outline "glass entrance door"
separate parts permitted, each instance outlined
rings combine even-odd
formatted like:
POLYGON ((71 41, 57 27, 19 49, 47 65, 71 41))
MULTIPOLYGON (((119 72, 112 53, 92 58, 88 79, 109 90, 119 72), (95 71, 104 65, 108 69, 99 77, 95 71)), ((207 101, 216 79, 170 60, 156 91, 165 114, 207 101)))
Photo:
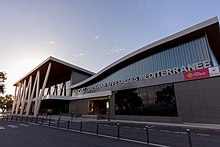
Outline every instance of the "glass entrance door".
POLYGON ((107 114, 107 106, 108 100, 104 99, 105 100, 91 100, 89 103, 89 113, 92 114, 96 115, 101 114, 105 114, 103 115, 107 114))

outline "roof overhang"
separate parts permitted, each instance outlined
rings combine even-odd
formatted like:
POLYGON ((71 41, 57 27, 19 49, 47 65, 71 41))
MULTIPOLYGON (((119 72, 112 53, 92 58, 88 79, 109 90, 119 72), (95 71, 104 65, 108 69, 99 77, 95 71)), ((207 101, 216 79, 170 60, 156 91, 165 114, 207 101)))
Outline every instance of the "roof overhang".
POLYGON ((14 86, 17 86, 25 80, 27 80, 27 83, 30 76, 35 76, 37 73, 37 71, 40 71, 40 80, 40 85, 42 85, 44 78, 41 78, 41 77, 45 77, 45 75, 49 64, 50 62, 52 66, 51 67, 49 78, 47 83, 56 82, 58 78, 59 79, 64 80, 62 81, 68 80, 70 79, 71 71, 74 70, 79 72, 90 76, 94 75, 94 73, 79 67, 68 63, 58 59, 50 56, 49 58, 48 58, 40 64, 27 74, 15 83, 14 86))
POLYGON ((108 66, 96 74, 92 76, 85 80, 71 86, 71 88, 80 88, 98 81, 99 80, 112 73, 124 66, 135 61, 140 59, 146 57, 146 55, 150 55, 163 50, 176 44, 184 42, 192 39, 196 37, 200 37, 202 35, 206 35, 208 40, 209 40, 210 46, 213 50, 214 54, 215 54, 218 61, 220 64, 220 34, 218 18, 216 17, 215 17, 208 20, 193 26, 189 28, 179 32, 160 40, 148 45, 133 52, 127 55, 113 63, 108 66))

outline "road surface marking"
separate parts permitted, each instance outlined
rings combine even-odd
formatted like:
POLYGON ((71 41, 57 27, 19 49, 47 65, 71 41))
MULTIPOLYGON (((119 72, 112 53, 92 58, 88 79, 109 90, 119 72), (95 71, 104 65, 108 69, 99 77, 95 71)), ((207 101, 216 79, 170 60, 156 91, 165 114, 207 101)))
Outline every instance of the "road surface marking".
POLYGON ((25 124, 19 124, 20 126, 29 127, 29 125, 25 124))
POLYGON ((207 134, 203 134, 197 133, 198 136, 204 136, 209 137, 211 135, 207 134))
POLYGON ((12 125, 8 125, 8 127, 13 128, 18 128, 18 126, 12 125))
POLYGON ((40 124, 33 123, 29 123, 29 124, 38 126, 40 124))
POLYGON ((186 135, 188 133, 184 132, 173 132, 176 134, 181 134, 186 135))
POLYGON ((142 128, 134 127, 134 129, 139 130, 142 128))
POLYGON ((6 129, 4 127, 0 126, 0 130, 6 129))
POLYGON ((171 131, 165 130, 161 130, 159 131, 169 133, 171 131))
POLYGON ((110 125, 103 125, 104 127, 108 127, 110 125))

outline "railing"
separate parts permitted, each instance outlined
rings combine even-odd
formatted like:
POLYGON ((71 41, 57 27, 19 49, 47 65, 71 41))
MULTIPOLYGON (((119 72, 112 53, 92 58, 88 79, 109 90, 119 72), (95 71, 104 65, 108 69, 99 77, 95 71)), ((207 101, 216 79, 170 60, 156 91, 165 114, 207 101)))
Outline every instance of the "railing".
MULTIPOLYGON (((168 135, 161 137, 162 132, 157 134, 153 133, 150 125, 141 125, 141 128, 134 130, 129 129, 127 128, 129 127, 122 123, 118 123, 97 121, 84 121, 77 118, 73 119, 74 115, 72 115, 66 120, 61 119, 61 114, 55 118, 52 118, 56 116, 49 115, 39 116, 37 115, 36 117, 32 116, 12 115, 4 115, 0 118, 3 120, 14 122, 27 123, 34 124, 56 128, 69 130, 77 132, 90 134, 100 136, 108 137, 117 139, 128 140, 132 140, 137 142, 146 144, 150 145, 154 145, 158 138, 160 140, 165 137, 171 137, 168 135)), ((159 142, 161 144, 168 144, 164 146, 178 146, 172 143, 176 141, 182 140, 183 146, 187 146, 192 147, 192 134, 190 130, 191 129, 185 129, 185 134, 183 133, 185 136, 178 139, 179 135, 177 138, 164 139, 169 141, 167 142, 169 143, 159 142)))

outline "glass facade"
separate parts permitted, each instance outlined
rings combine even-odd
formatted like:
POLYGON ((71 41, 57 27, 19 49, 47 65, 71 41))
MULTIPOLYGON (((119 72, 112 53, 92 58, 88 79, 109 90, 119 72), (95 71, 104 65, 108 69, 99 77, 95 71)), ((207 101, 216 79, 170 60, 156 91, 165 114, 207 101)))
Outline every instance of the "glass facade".
POLYGON ((174 89, 174 85, 172 84, 167 84, 165 85, 154 86, 148 87, 136 88, 132 89, 117 91, 115 94, 115 114, 118 115, 136 115, 157 116, 178 116, 177 111, 176 101, 174 89))
POLYGON ((115 72, 97 83, 93 85, 108 83, 113 81, 120 80, 136 76, 142 75, 153 72, 175 67, 179 67, 198 62, 207 60, 211 60, 209 53, 209 51, 207 41, 205 36, 201 36, 201 37, 189 41, 170 48, 168 48, 162 51, 152 55, 150 55, 133 63, 126 66, 115 72))

